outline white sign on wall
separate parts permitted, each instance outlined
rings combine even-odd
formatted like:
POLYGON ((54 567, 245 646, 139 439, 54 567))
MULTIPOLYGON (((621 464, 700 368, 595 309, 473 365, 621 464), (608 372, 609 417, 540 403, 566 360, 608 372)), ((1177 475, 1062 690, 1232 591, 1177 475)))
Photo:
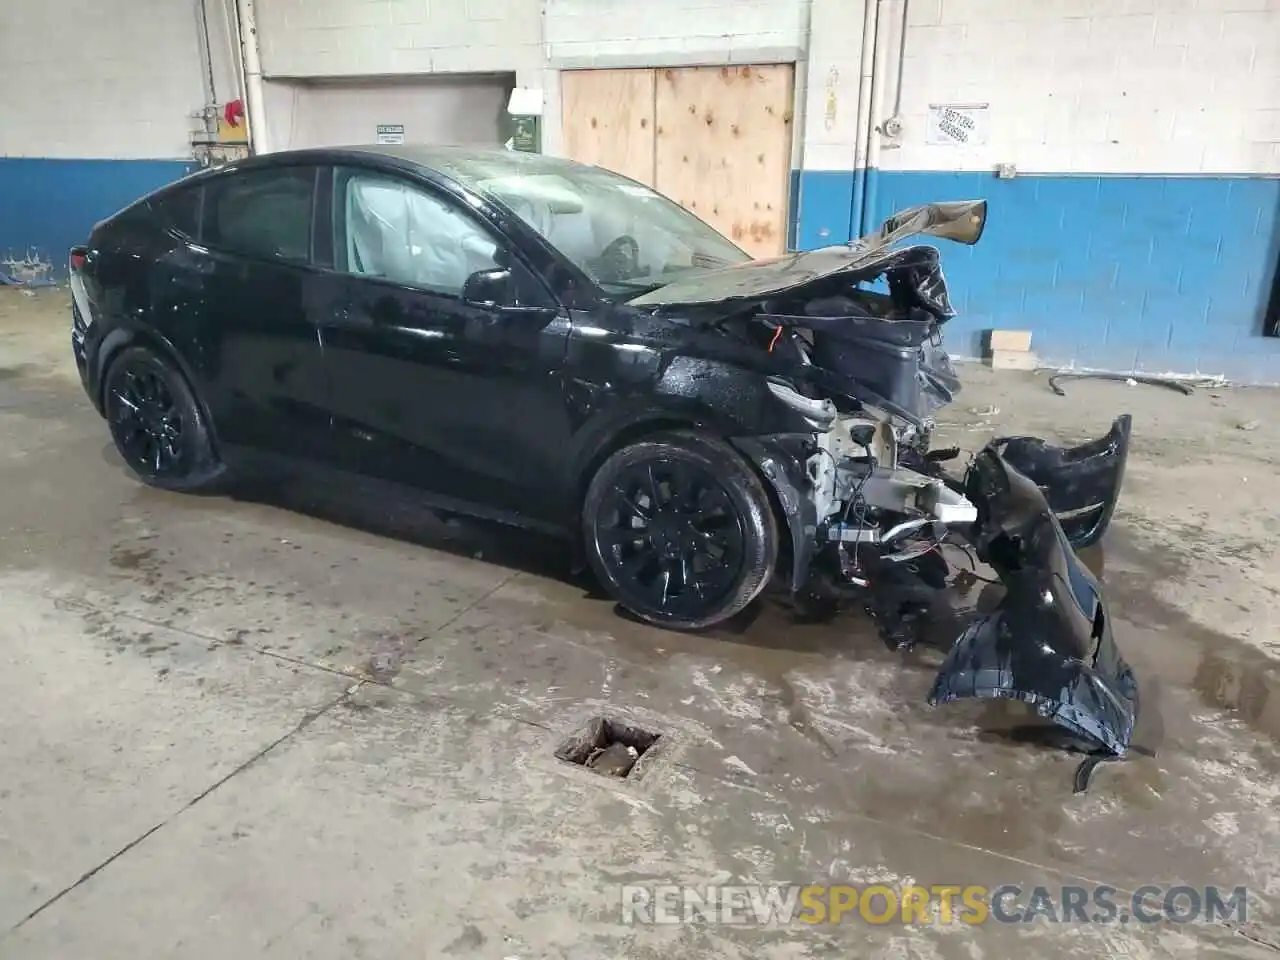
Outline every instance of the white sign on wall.
POLYGON ((929 104, 926 142, 930 145, 960 146, 986 144, 988 134, 988 104, 929 104))
POLYGON ((395 124, 393 125, 377 125, 377 138, 376 142, 379 144, 405 144, 405 132, 403 124, 395 124))

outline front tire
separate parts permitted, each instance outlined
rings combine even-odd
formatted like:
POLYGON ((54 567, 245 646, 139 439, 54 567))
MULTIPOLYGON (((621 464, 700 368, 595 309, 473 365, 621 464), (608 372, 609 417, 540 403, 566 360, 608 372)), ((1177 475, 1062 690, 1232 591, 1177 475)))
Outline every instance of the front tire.
POLYGON ((147 347, 128 347, 111 361, 104 378, 103 408, 116 449, 131 471, 146 484, 162 489, 189 492, 207 489, 223 474, 223 467, 215 453, 209 429, 191 388, 179 371, 147 347))
POLYGON ((765 587, 778 558, 778 533, 768 494, 749 464, 726 442, 691 433, 665 434, 628 446, 612 455, 595 474, 588 488, 583 507, 583 531, 588 561, 601 583, 621 606, 648 623, 679 630, 702 630, 729 619, 749 605, 765 587))

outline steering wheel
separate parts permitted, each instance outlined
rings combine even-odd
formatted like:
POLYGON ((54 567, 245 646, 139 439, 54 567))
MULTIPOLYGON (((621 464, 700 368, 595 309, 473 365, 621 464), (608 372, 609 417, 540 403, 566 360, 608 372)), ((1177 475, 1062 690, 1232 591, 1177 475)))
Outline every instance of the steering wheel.
POLYGON ((602 251, 597 261, 600 274, 608 279, 621 280, 630 279, 644 275, 639 260, 640 254, 638 242, 631 235, 621 235, 610 242, 602 251))

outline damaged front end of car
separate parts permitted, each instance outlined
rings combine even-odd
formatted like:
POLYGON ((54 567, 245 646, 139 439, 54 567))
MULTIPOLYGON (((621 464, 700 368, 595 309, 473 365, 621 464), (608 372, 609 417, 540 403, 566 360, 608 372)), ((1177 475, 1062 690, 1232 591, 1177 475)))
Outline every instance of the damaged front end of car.
POLYGON ((854 601, 873 615, 887 641, 900 648, 914 644, 939 595, 954 582, 942 547, 954 543, 996 570, 1005 593, 995 611, 975 621, 953 642, 928 699, 934 705, 967 698, 1021 700, 1086 744, 1090 757, 1076 784, 1083 790, 1096 760, 1123 757, 1132 745, 1138 695, 1133 673, 1116 648, 1101 587, 1075 552, 1099 541, 1114 515, 1128 454, 1131 419, 1121 415, 1103 438, 1062 448, 1035 437, 1006 437, 991 441, 959 476, 946 469, 961 451, 932 449, 933 413, 951 402, 961 385, 941 344, 940 327, 954 315, 935 247, 893 245, 920 232, 975 244, 986 226, 985 201, 915 207, 888 220, 877 234, 843 247, 796 255, 794 260, 670 286, 643 298, 651 304, 711 305, 717 318, 731 309, 766 328, 771 362, 767 390, 812 432, 733 438, 772 486, 787 527, 790 558, 783 576, 796 600, 823 605, 854 601))
POLYGON ((1076 552, 1097 542, 1111 522, 1125 471, 1131 420, 1124 414, 1103 438, 1069 448, 1026 437, 996 439, 980 451, 960 478, 952 476, 926 454, 910 466, 840 453, 829 432, 851 428, 834 424, 812 449, 796 438, 753 438, 739 442, 775 489, 788 525, 792 555, 789 587, 798 600, 859 603, 874 617, 886 642, 901 649, 915 644, 940 594, 950 587, 953 572, 941 548, 951 543, 994 569, 1004 592, 994 610, 970 623, 950 647, 927 700, 933 706, 967 698, 1020 700, 1070 733, 1089 756, 1077 779, 1077 790, 1085 789, 1096 761, 1123 757, 1130 750, 1139 700, 1133 673, 1117 649, 1102 587, 1076 552), (823 491, 824 465, 834 477, 831 491, 823 491))
POLYGON ((950 647, 927 700, 933 706, 967 698, 1020 700, 1073 736, 1087 755, 1077 774, 1076 790, 1085 790, 1097 761, 1125 757, 1133 737, 1138 707, 1136 679, 1116 646, 1102 587, 1075 552, 1100 540, 1114 513, 1125 469, 1131 420, 1126 414, 1100 439, 1066 449, 1028 438, 1001 438, 979 451, 961 478, 949 476, 927 453, 907 467, 899 460, 848 454, 830 434, 852 430, 868 449, 891 447, 892 429, 877 443, 859 423, 832 423, 811 448, 799 438, 752 438, 738 442, 773 486, 787 521, 792 558, 788 586, 799 601, 832 604, 855 602, 873 616, 886 642, 901 649, 913 646, 954 573, 942 550, 947 543, 968 551, 996 572, 1004 592, 995 609, 970 623, 950 647))

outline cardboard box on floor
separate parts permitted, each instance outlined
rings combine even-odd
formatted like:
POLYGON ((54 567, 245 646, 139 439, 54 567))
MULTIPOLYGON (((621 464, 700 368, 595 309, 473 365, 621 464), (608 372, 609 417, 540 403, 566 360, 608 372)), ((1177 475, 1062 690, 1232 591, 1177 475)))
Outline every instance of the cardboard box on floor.
POLYGON ((1031 332, 1024 330, 991 330, 988 335, 986 363, 994 369, 1013 370, 1034 370, 1037 365, 1036 357, 1031 351, 1031 332))

